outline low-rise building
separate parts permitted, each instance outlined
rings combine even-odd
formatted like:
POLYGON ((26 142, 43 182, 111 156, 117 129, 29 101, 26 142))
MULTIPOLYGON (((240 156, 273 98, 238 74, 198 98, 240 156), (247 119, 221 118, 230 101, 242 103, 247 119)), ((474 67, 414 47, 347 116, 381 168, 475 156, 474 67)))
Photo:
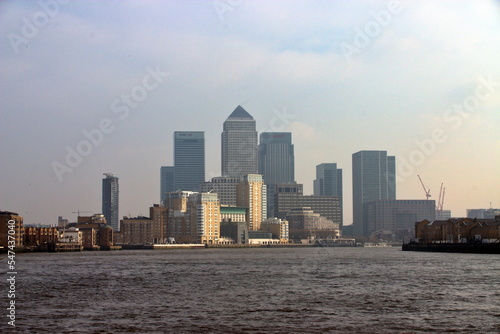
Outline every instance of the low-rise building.
POLYGON ((498 242, 500 239, 500 216, 497 216, 493 219, 483 219, 457 218, 445 220, 439 220, 431 221, 425 220, 415 223, 415 237, 418 242, 423 243, 450 243, 473 242, 498 242))
POLYGON ((283 220, 279 218, 271 218, 264 221, 261 225, 261 230, 271 232, 273 236, 273 238, 278 240, 282 243, 288 243, 289 239, 289 223, 287 220, 283 220))
POLYGON ((18 214, 14 212, 6 211, 0 211, 0 248, 2 247, 6 248, 10 245, 14 245, 8 241, 15 241, 15 245, 16 249, 23 248, 24 238, 23 217, 18 214), (13 235, 14 240, 8 238, 13 235))
POLYGON ((306 239, 312 236, 322 238, 336 238, 340 237, 339 223, 336 223, 331 220, 316 213, 309 207, 303 207, 301 208, 294 208, 287 214, 286 219, 289 223, 289 230, 290 238, 295 240, 302 239, 306 239))
POLYGON ((122 243, 130 245, 159 244, 165 244, 167 240, 167 213, 168 211, 165 207, 155 204, 150 209, 150 217, 125 217, 120 222, 122 238, 122 243))

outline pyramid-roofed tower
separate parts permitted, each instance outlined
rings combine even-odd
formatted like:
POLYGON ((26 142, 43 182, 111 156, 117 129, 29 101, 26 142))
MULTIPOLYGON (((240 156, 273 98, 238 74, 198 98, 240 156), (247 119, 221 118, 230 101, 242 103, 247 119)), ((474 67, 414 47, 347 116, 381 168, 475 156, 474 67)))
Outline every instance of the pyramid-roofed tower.
POLYGON ((225 121, 223 127, 223 131, 221 137, 221 163, 222 175, 230 177, 240 177, 245 175, 258 173, 258 154, 256 123, 253 117, 242 107, 238 105, 225 121))

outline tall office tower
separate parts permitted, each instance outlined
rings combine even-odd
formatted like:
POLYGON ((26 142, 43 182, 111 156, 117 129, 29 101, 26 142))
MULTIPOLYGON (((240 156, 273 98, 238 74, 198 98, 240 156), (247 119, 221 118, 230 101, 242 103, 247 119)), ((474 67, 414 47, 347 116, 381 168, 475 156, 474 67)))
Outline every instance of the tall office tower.
POLYGON ((198 191, 199 185, 205 181, 205 147, 204 132, 200 131, 187 132, 183 131, 175 131, 174 136, 174 190, 198 191))
POLYGON ((396 200, 396 180, 395 175, 396 165, 394 156, 387 156, 387 151, 360 151, 352 155, 352 171, 353 193, 353 231, 355 237, 365 237, 369 236, 366 209, 366 203, 379 200, 396 200))
POLYGON ((218 244, 220 237, 220 203, 216 193, 193 193, 188 198, 186 216, 186 224, 191 227, 191 229, 195 231, 195 237, 194 241, 197 243, 210 244, 218 244))
POLYGON ((237 186, 237 205, 240 207, 244 207, 248 208, 248 218, 249 222, 248 231, 255 231, 260 230, 260 226, 263 220, 265 220, 267 216, 267 193, 266 186, 264 183, 262 175, 256 174, 249 174, 242 177, 240 182, 237 186))
POLYGON ((339 197, 340 204, 341 214, 340 228, 342 228, 343 222, 343 202, 342 169, 338 168, 336 163, 324 163, 316 166, 316 178, 314 181, 314 196, 335 196, 339 197))
POLYGON ((102 212, 105 218, 107 223, 112 227, 114 231, 119 231, 119 191, 118 178, 114 176, 110 173, 104 173, 105 177, 102 181, 102 212))
POLYGON ((161 204, 165 200, 165 196, 167 192, 171 192, 175 191, 174 184, 174 174, 175 168, 172 166, 161 166, 160 171, 160 202, 161 204))
POLYGON ((239 105, 225 121, 223 125, 223 131, 221 135, 221 142, 222 176, 239 177, 250 174, 254 174, 258 173, 257 138, 256 123, 252 116, 244 109, 239 105))
POLYGON ((274 217, 274 192, 276 184, 294 183, 294 147, 292 143, 292 134, 288 132, 265 132, 260 134, 260 142, 258 148, 258 154, 259 174, 263 175, 264 181, 267 187, 267 213, 269 217, 274 217))

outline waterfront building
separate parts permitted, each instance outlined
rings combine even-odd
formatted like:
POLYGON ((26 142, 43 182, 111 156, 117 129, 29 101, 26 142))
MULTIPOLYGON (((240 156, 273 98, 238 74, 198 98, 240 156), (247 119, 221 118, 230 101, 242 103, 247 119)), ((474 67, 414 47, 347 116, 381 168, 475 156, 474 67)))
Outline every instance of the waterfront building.
POLYGON ((273 236, 273 239, 278 239, 282 243, 288 243, 289 239, 289 223, 287 220, 283 220, 279 218, 270 218, 262 222, 261 226, 261 230, 264 231, 271 232, 273 236))
POLYGON ((220 234, 220 203, 216 193, 193 193, 188 198, 186 216, 186 224, 191 227, 190 230, 195 232, 195 243, 212 244, 216 244, 219 242, 220 234))
POLYGON ((83 236, 81 231, 77 228, 76 227, 72 227, 70 228, 65 229, 60 233, 60 237, 58 240, 59 243, 75 243, 81 245, 82 245, 83 236))
POLYGON ((260 229, 261 222, 267 218, 267 190, 262 175, 258 174, 250 174, 242 177, 239 184, 237 186, 237 206, 248 208, 248 231, 256 231, 260 229))
POLYGON ((453 218, 446 220, 433 220, 435 221, 423 220, 415 223, 415 237, 418 242, 426 244, 427 243, 496 243, 500 242, 500 215, 492 219, 453 218))
POLYGON ((430 221, 435 220, 435 200, 379 200, 366 203, 366 212, 367 230, 368 236, 381 230, 391 232, 393 235, 402 230, 414 230, 415 222, 426 219, 430 221))
POLYGON ((119 231, 119 188, 118 177, 113 176, 113 174, 109 173, 104 173, 105 177, 102 181, 102 211, 106 219, 109 224, 115 231, 119 231))
POLYGON ((199 185, 205 181, 205 145, 204 132, 200 131, 176 131, 174 134, 174 190, 194 191, 198 191, 199 185))
POLYGON ((244 109, 239 105, 229 116, 223 124, 223 131, 221 135, 221 164, 222 176, 235 177, 239 177, 250 174, 258 174, 257 138, 256 123, 252 116, 244 109))
POLYGON ((275 213, 277 218, 285 219, 288 213, 293 209, 305 207, 309 207, 316 213, 326 218, 331 220, 335 223, 341 225, 341 209, 339 196, 325 196, 303 195, 303 184, 294 184, 279 184, 275 186, 275 213))
POLYGON ((233 243, 242 244, 246 244, 248 241, 248 208, 243 207, 225 206, 221 205, 220 210, 221 223, 220 224, 220 232, 221 238, 226 238, 232 240, 233 243))
POLYGON ((205 182, 200 185, 200 192, 210 192, 217 193, 221 205, 232 206, 237 206, 236 192, 236 188, 241 179, 240 177, 227 177, 221 176, 219 177, 213 177, 210 182, 205 182))
POLYGON ((56 227, 29 226, 28 226, 24 226, 24 246, 33 246, 38 247, 42 246, 47 247, 47 244, 59 242, 60 234, 56 227))
POLYGON ((167 241, 167 210, 165 207, 155 204, 150 209, 150 213, 149 217, 124 217, 121 222, 122 230, 122 243, 132 245, 159 244, 165 244, 167 241))
POLYGON ((343 186, 342 169, 337 168, 337 163, 323 163, 316 166, 316 178, 313 183, 315 196, 335 196, 339 198, 340 206, 340 225, 342 230, 343 222, 343 186))
POLYGON ((291 183, 295 182, 294 169, 294 147, 292 143, 292 134, 289 132, 265 132, 260 134, 260 142, 258 148, 258 156, 259 174, 263 175, 264 181, 267 187, 267 211, 268 217, 274 217, 274 192, 276 184, 291 183))
POLYGON ((196 236, 196 228, 187 225, 186 219, 187 203, 189 196, 195 193, 190 191, 176 191, 167 193, 165 197, 165 207, 168 211, 167 228, 167 236, 172 242, 181 243, 192 243, 196 236))
POLYGON ((160 171, 160 203, 163 203, 165 199, 165 194, 168 192, 172 192, 176 190, 174 186, 174 175, 175 170, 174 166, 161 166, 160 171))
POLYGON ((303 207, 301 208, 294 208, 287 213, 286 218, 289 224, 289 233, 291 239, 306 239, 311 237, 322 238, 330 238, 334 239, 340 237, 340 227, 338 223, 335 223, 331 220, 316 213, 309 207, 303 207))
POLYGON ((23 217, 17 213, 8 211, 0 211, 0 247, 8 248, 9 243, 8 232, 13 229, 9 226, 13 226, 15 240, 15 245, 16 249, 23 248, 24 238, 23 217), (15 222, 12 224, 8 224, 11 220, 15 222))
POLYGON ((82 244, 85 250, 92 250, 107 249, 114 245, 113 236, 114 230, 111 226, 107 224, 107 220, 103 214, 95 214, 91 216, 77 216, 77 223, 70 223, 68 227, 77 227, 82 233, 82 244))
POLYGON ((369 236, 368 224, 366 216, 366 204, 373 201, 380 200, 396 200, 395 160, 395 156, 388 156, 386 151, 360 151, 352 155, 352 171, 353 193, 353 221, 354 235, 356 238, 369 236))

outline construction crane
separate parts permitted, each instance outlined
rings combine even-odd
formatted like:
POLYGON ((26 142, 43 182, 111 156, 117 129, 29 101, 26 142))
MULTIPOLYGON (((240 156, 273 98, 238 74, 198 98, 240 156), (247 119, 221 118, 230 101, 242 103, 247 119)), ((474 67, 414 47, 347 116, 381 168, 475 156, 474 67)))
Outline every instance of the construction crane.
POLYGON ((441 183, 440 191, 439 196, 438 202, 436 206, 436 211, 440 213, 443 209, 445 193, 445 187, 443 187, 443 183, 441 183))
POLYGON ((424 184, 420 176, 418 175, 417 175, 424 190, 425 194, 427 200, 429 200, 429 197, 431 197, 430 190, 430 188, 427 188, 424 184))

